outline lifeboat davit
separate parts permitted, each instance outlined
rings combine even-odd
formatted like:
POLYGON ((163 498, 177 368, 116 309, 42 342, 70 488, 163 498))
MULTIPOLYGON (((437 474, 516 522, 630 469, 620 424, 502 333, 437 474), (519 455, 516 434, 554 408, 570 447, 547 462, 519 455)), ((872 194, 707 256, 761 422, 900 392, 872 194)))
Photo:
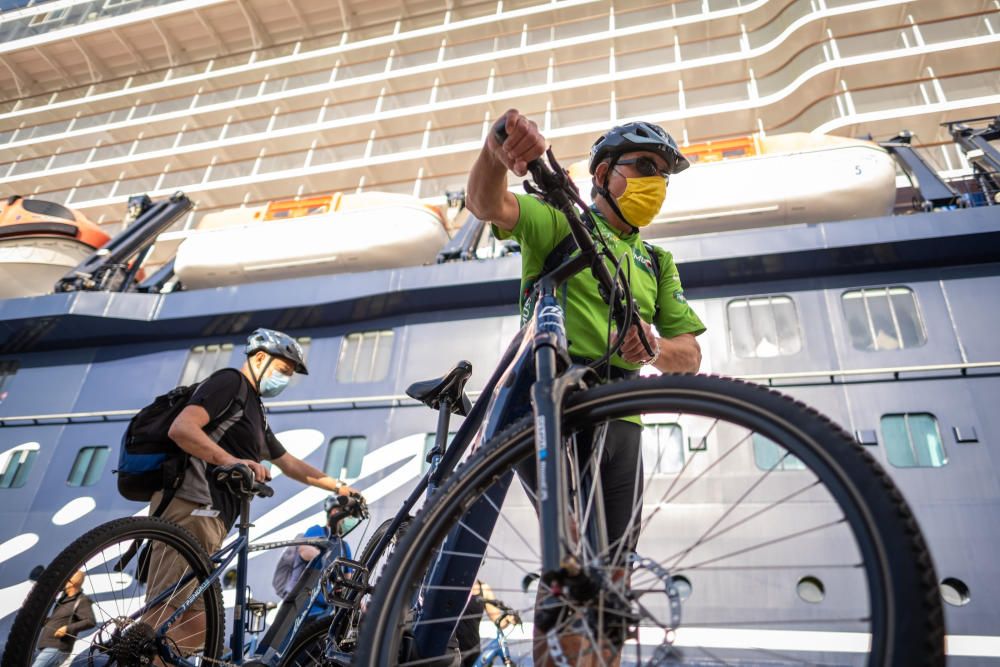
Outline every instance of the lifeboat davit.
POLYGON ((419 265, 434 262, 437 253, 449 240, 442 211, 413 197, 389 193, 370 192, 353 194, 336 194, 305 199, 269 202, 266 206, 228 210, 204 216, 178 247, 173 270, 185 288, 190 289, 239 284, 250 282, 382 269, 419 265))
MULTIPOLYGON (((754 135, 727 140, 682 146, 681 150, 692 163, 691 168, 671 177, 663 209, 642 235, 654 238, 780 225, 824 222, 891 215, 896 200, 896 163, 887 151, 873 142, 821 134, 790 133, 765 137, 754 135)), ((590 191, 590 177, 584 162, 572 165, 570 172, 584 195, 590 191)))
POLYGON ((111 237, 81 213, 56 203, 13 195, 0 203, 0 299, 39 295, 51 293, 56 282, 90 255, 93 251, 106 243, 111 237))

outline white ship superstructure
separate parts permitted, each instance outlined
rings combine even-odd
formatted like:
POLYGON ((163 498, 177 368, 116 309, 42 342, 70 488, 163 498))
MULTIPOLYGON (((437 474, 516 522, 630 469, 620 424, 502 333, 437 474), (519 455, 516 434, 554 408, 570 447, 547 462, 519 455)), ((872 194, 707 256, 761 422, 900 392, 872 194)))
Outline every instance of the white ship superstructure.
POLYGON ((148 193, 155 197, 183 189, 199 206, 177 225, 190 228, 204 212, 323 192, 389 191, 440 200, 446 190, 460 188, 490 124, 512 105, 535 118, 566 163, 583 156, 595 136, 614 123, 640 118, 661 123, 686 144, 756 133, 812 132, 886 138, 906 127, 939 170, 958 175, 969 168, 940 122, 997 113, 1000 108, 1000 3, 994 0, 807 0, 560 1, 422 2, 281 0, 56 0, 0 13, 0 178, 5 191, 70 205, 115 231, 129 195, 148 193))

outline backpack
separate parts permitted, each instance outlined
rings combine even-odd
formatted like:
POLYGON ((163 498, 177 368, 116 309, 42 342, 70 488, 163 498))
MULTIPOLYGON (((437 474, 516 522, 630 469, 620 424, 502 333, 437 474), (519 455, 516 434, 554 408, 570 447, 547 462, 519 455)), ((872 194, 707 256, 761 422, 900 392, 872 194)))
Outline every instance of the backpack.
POLYGON ((297 545, 288 547, 282 552, 272 578, 272 585, 276 594, 284 601, 290 594, 308 564, 298 553, 299 548, 297 545))
MULTIPOLYGON (((155 398, 153 402, 143 408, 131 419, 122 439, 117 470, 117 484, 119 493, 128 500, 148 502, 155 491, 164 490, 163 500, 151 516, 159 516, 183 481, 190 457, 167 436, 170 427, 202 382, 194 384, 178 387, 155 398)), ((205 427, 205 433, 217 444, 228 429, 242 418, 249 397, 246 383, 241 382, 239 392, 222 413, 205 427)), ((209 379, 222 372, 240 372, 229 368, 215 372, 209 379)))

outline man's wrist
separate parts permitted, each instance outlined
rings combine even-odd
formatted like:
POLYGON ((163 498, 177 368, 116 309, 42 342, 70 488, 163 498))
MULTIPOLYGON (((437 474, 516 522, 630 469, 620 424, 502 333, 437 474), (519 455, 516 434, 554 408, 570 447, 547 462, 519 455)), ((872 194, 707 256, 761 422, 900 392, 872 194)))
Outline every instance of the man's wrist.
POLYGON ((658 359, 660 355, 660 350, 659 341, 654 338, 652 342, 653 350, 652 356, 645 361, 644 364, 649 365, 653 365, 658 359))

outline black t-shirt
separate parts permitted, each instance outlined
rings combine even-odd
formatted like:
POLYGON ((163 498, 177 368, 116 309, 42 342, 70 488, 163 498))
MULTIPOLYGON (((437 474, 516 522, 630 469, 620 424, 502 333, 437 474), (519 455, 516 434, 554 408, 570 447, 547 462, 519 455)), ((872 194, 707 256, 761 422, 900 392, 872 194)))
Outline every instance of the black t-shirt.
MULTIPOLYGON (((286 451, 268 427, 262 404, 256 391, 243 373, 235 369, 226 369, 213 375, 202 383, 188 401, 188 405, 198 405, 204 408, 212 423, 228 412, 231 404, 241 396, 241 383, 246 385, 243 393, 248 397, 242 416, 228 428, 218 443, 227 452, 238 458, 259 461, 277 459, 286 451)), ((211 503, 214 508, 220 511, 220 517, 227 526, 232 526, 239 514, 239 499, 215 484, 208 482, 214 467, 193 458, 184 480, 177 493, 178 497, 204 504, 211 503)))
POLYGON ((456 626, 455 633, 462 656, 462 667, 471 667, 480 656, 480 644, 481 640, 479 627, 485 608, 484 598, 480 595, 471 596, 463 613, 463 617, 456 626))

